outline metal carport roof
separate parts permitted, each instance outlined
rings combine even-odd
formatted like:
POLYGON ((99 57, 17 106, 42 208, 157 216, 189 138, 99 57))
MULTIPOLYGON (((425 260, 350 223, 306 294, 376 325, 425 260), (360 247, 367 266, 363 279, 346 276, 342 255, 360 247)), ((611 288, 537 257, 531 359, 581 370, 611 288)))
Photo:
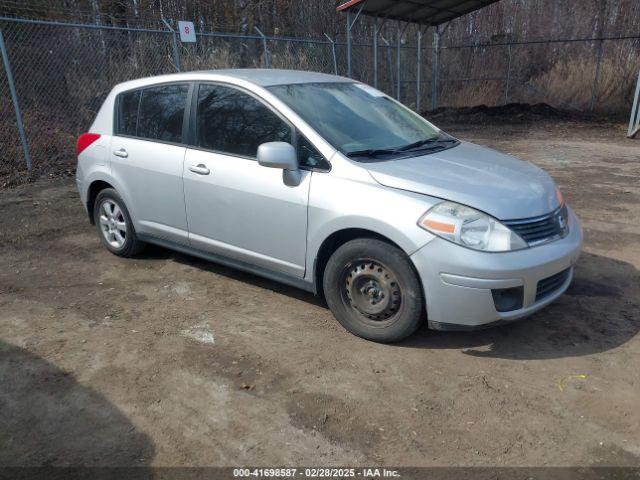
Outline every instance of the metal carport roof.
POLYGON ((477 10, 496 2, 500 0, 338 0, 336 4, 336 10, 340 12, 347 11, 360 12, 363 14, 407 22, 436 26, 477 10))

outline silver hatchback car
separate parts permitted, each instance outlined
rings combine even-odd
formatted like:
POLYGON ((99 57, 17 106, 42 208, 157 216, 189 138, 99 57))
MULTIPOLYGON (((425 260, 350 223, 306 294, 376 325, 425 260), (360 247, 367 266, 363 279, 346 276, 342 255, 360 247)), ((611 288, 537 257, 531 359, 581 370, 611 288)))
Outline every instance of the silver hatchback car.
POLYGON ((560 296, 570 284, 583 239, 580 223, 547 173, 527 162, 454 138, 383 93, 367 85, 343 77, 307 72, 255 69, 184 73, 129 81, 113 88, 88 132, 77 140, 77 186, 83 203, 106 248, 118 256, 132 257, 148 242, 261 275, 324 296, 335 317, 350 332, 373 341, 394 342, 411 335, 425 319, 433 330, 465 330, 505 323, 532 314, 560 296))

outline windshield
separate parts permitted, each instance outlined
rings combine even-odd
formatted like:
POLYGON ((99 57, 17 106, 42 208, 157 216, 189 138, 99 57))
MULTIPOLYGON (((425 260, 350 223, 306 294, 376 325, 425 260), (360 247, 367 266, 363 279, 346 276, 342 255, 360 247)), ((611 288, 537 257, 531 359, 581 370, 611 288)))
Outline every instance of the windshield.
POLYGON ((426 150, 440 150, 456 145, 457 141, 439 131, 413 112, 372 87, 362 84, 343 82, 339 83, 311 83, 274 86, 267 88, 297 113, 331 144, 343 153, 357 160, 363 160, 362 157, 391 158, 413 156, 419 150, 423 155, 426 150))

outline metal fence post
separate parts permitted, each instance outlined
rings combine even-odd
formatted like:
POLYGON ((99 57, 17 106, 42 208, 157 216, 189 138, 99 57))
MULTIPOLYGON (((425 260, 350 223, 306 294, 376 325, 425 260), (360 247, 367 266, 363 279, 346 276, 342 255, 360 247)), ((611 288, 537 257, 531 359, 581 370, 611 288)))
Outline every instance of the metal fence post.
POLYGON ((378 16, 374 17, 373 42, 373 54, 374 82, 374 87, 378 89, 378 16))
POLYGON ((416 111, 420 114, 421 100, 421 75, 422 65, 421 58, 422 26, 418 24, 417 37, 417 54, 416 77, 416 111))
POLYGON ((397 49, 396 68, 396 99, 400 102, 401 92, 401 40, 403 33, 401 29, 401 23, 399 20, 397 23, 397 40, 396 45, 397 49))
POLYGON ((352 28, 351 19, 351 12, 347 11, 346 19, 347 23, 347 33, 346 31, 347 37, 347 75, 350 79, 352 76, 352 55, 351 32, 351 26, 352 28))
POLYGON ((440 33, 437 27, 434 29, 433 44, 433 56, 432 79, 432 110, 436 110, 438 103, 438 86, 439 64, 439 49, 440 33))
POLYGON ((592 89, 592 96, 590 104, 590 111, 594 111, 597 101, 597 93, 601 68, 602 58, 603 44, 603 40, 599 40, 599 46, 597 56, 596 67, 592 89))
POLYGON ((175 31, 172 34, 172 39, 175 63, 175 66, 178 72, 182 71, 181 70, 181 62, 179 50, 178 46, 177 35, 175 31))
POLYGON ((181 70, 181 66, 180 57, 177 39, 177 33, 164 18, 161 18, 162 21, 167 27, 170 31, 172 36, 172 40, 174 59, 174 66, 179 73, 181 70))
POLYGON ((8 54, 4 40, 2 29, 0 27, 0 49, 4 67, 6 74, 11 97, 15 112, 16 118, 16 122, 28 171, 32 171, 32 162, 24 129, 23 121, 14 82, 9 60, 8 54))
POLYGON ((396 97, 398 101, 400 101, 401 95, 401 41, 408 24, 407 22, 401 29, 401 21, 398 21, 397 28, 397 79, 396 77, 397 86, 396 97))
MULTIPOLYGON (((378 65, 379 53, 379 45, 378 41, 380 33, 386 22, 388 18, 384 18, 380 24, 379 19, 377 16, 374 19, 373 51, 374 57, 374 87, 379 89, 379 69, 378 65)), ((382 39, 388 44, 386 40, 382 39)))
POLYGON ((387 63, 389 83, 389 89, 391 92, 391 96, 396 96, 395 89, 396 84, 394 80, 393 71, 392 48, 389 42, 385 38, 381 36, 381 38, 386 46, 387 54, 387 63))
POLYGON ((261 30, 256 26, 255 29, 261 37, 262 39, 263 46, 263 50, 264 64, 266 68, 270 68, 270 64, 268 48, 267 43, 267 38, 261 30))
POLYGON ((590 111, 594 111, 597 101, 597 91, 599 84, 599 80, 600 76, 604 42, 603 39, 606 20, 607 16, 608 4, 607 0, 601 0, 598 17, 597 34, 599 40, 597 52, 596 67, 592 89, 592 96, 590 104, 590 111))
POLYGON ((509 103, 509 96, 511 76, 512 51, 512 45, 508 43, 507 49, 508 47, 508 63, 506 76, 506 80, 504 100, 505 105, 509 103))
POLYGON ((331 44, 332 50, 332 54, 334 69, 334 75, 338 75, 336 48, 335 41, 329 36, 325 33, 324 34, 327 39, 328 39, 331 44))
POLYGON ((397 49, 396 54, 397 52, 396 65, 396 99, 400 102, 401 92, 401 80, 400 76, 401 70, 401 40, 402 34, 401 32, 400 21, 398 21, 397 26, 397 40, 396 45, 397 49))
POLYGON ((638 78, 631 115, 628 132, 628 138, 634 138, 640 131, 640 72, 638 78))

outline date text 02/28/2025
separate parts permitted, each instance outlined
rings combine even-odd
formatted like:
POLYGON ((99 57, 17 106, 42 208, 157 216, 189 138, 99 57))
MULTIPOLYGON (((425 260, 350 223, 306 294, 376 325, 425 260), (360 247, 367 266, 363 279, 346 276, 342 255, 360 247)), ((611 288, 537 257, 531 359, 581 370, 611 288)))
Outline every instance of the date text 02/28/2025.
POLYGON ((262 478, 294 478, 296 477, 309 478, 397 478, 401 475, 395 470, 383 468, 322 468, 314 467, 312 468, 237 468, 233 469, 233 476, 237 478, 247 477, 262 478))

